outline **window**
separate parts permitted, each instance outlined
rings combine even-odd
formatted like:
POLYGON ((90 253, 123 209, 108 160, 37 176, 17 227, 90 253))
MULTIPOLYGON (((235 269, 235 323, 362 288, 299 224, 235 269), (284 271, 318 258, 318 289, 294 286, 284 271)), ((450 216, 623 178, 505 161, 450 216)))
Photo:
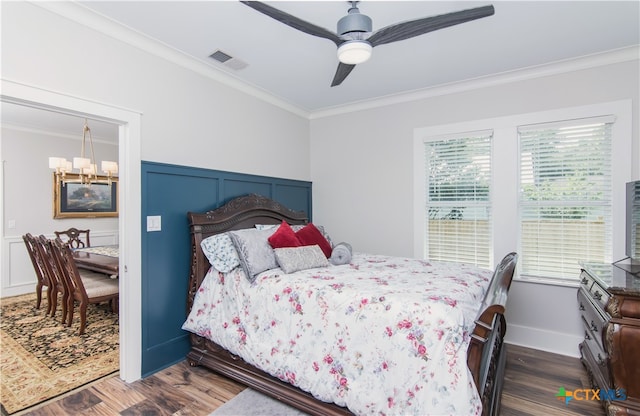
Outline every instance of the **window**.
POLYGON ((435 260, 471 263, 486 267, 490 267, 491 223, 490 186, 491 180, 491 132, 479 132, 457 137, 428 140, 424 145, 427 182, 425 215, 427 224, 427 258, 435 260))
POLYGON ((640 150, 633 152, 631 100, 613 102, 419 128, 414 134, 414 256, 436 260, 469 262, 485 267, 493 267, 511 250, 520 253, 516 279, 571 286, 579 284, 579 260, 608 263, 624 257, 625 228, 625 184, 633 179, 631 167, 639 162, 640 150))
POLYGON ((544 125, 520 126, 518 130, 520 153, 520 189, 519 208, 521 271, 528 275, 574 280, 579 273, 579 261, 611 262, 611 236, 612 184, 611 171, 612 129, 613 119, 584 119, 544 125))

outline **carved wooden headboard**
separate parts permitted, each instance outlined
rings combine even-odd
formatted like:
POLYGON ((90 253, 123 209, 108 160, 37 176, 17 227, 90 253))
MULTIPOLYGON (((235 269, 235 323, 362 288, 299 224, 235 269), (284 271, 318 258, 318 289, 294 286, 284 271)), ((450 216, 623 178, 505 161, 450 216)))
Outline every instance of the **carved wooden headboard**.
POLYGON ((203 240, 210 236, 232 230, 250 228, 257 224, 279 224, 284 220, 290 224, 305 224, 309 221, 307 214, 302 211, 294 211, 271 199, 257 194, 249 194, 231 200, 218 209, 202 213, 188 212, 188 217, 192 242, 191 269, 187 305, 188 311, 190 311, 195 294, 210 267, 210 263, 204 254, 200 245, 203 240))

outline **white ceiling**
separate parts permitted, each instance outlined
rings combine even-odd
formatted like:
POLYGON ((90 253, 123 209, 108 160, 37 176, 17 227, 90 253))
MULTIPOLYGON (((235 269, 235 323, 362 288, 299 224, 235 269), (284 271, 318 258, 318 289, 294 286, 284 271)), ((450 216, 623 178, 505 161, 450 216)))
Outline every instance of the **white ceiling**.
MULTIPOLYGON (((85 118, 50 110, 4 101, 0 103, 0 113, 2 124, 7 127, 26 129, 43 132, 59 136, 81 139, 83 134, 83 129, 85 118)), ((92 137, 96 141, 100 141, 108 143, 118 143, 118 125, 112 123, 91 119, 87 119, 87 123, 91 130, 92 137)))
MULTIPOLYGON (((576 58, 640 44, 640 1, 363 1, 359 3, 360 11, 373 19, 373 31, 394 23, 492 4, 496 15, 398 42, 376 47, 370 60, 357 66, 339 87, 329 87, 338 63, 335 46, 331 41, 305 34, 270 18, 237 1, 84 1, 79 4, 135 31, 131 35, 159 42, 192 58, 199 63, 205 63, 217 76, 247 85, 308 113, 393 95, 407 93, 576 58), (248 64, 246 68, 236 71, 209 58, 210 54, 219 49, 248 64)), ((21 124, 81 136, 83 120, 76 117, 2 103, 2 123, 21 124)), ((349 1, 269 1, 269 5, 334 32, 337 21, 348 11, 349 1)), ((117 125, 89 120, 95 138, 117 141, 117 125)))
MULTIPOLYGON (((376 47, 370 60, 357 66, 340 86, 329 87, 338 63, 335 44, 328 40, 312 36, 285 25, 237 1, 86 1, 81 4, 156 40, 304 110, 310 112, 365 100, 459 82, 584 56, 640 44, 640 1, 368 1, 359 2, 360 11, 373 19, 373 31, 394 23, 492 4, 496 15, 429 33, 415 38, 376 47), (236 71, 208 58, 217 48, 248 64, 246 68, 236 71)), ((335 32, 337 21, 347 13, 349 1, 268 1, 270 5, 302 19, 335 32)))

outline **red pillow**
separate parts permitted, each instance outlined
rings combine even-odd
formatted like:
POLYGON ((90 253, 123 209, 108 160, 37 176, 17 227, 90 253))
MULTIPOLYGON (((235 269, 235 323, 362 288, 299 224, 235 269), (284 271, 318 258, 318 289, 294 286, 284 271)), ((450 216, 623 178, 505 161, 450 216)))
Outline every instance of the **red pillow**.
POLYGON ((281 224, 278 228, 268 239, 268 241, 272 248, 298 247, 302 245, 290 225, 283 220, 281 224))
POLYGON ((295 234, 302 246, 314 245, 318 244, 321 249, 328 259, 331 255, 332 249, 330 244, 327 240, 313 223, 310 223, 304 227, 296 232, 295 234))

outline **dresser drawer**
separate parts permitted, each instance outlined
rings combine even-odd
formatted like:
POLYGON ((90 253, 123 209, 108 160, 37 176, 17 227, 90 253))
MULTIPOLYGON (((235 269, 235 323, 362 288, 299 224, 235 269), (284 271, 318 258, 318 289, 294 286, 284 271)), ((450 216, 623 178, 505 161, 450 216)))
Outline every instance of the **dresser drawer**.
POLYGON ((610 296, 606 289, 603 288, 594 278, 584 271, 582 271, 580 278, 581 288, 585 289, 589 293, 589 297, 590 297, 599 305, 602 310, 604 310, 609 300, 610 296))
MULTIPOLYGON (((640 298, 626 295, 618 295, 614 297, 612 304, 609 307, 607 311, 613 316, 620 318, 633 318, 636 323, 640 323, 640 298)), ((636 278, 640 281, 640 277, 636 278)))
POLYGON ((581 317, 586 331, 591 334, 592 342, 597 342, 599 349, 604 351, 603 344, 603 340, 604 326, 608 320, 592 302, 589 295, 582 287, 578 292, 578 301, 581 317))
POLYGON ((581 288, 578 292, 578 301, 582 323, 584 328, 584 338, 583 347, 587 350, 591 356, 591 360, 604 382, 608 387, 610 380, 609 357, 604 347, 604 331, 608 322, 602 315, 594 304, 589 300, 589 292, 581 288))
POLYGON ((606 414, 620 416, 640 415, 640 280, 614 265, 598 263, 584 263, 577 295, 580 317, 583 326, 584 340, 579 345, 582 362, 585 366, 591 382, 597 388, 607 391, 611 389, 624 389, 626 393, 626 400, 610 400, 603 397, 602 401, 606 414))
POLYGON ((592 349, 593 344, 590 344, 585 340, 579 347, 583 363, 587 369, 592 383, 592 387, 607 390, 611 388, 610 375, 607 360, 602 360, 602 352, 597 349, 592 349))
POLYGON ((608 357, 602 346, 601 342, 596 335, 598 334, 585 329, 585 338, 584 342, 588 348, 593 357, 595 362, 599 368, 600 372, 604 375, 607 375, 605 378, 608 380, 608 357))

